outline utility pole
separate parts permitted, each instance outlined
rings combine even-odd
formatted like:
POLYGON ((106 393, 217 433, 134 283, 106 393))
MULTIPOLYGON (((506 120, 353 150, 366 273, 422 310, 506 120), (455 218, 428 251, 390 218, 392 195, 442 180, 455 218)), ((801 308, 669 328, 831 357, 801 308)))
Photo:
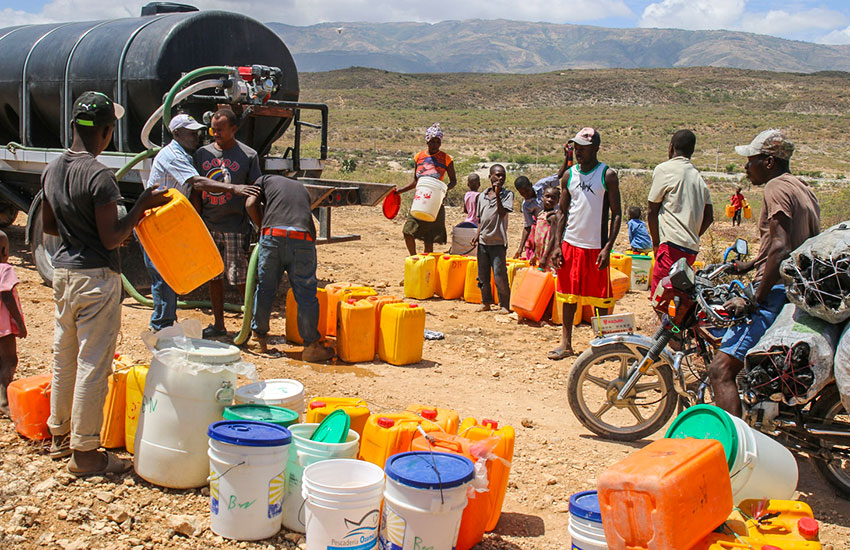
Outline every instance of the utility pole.
POLYGON ((716 172, 718 172, 719 164, 719 152, 720 146, 718 143, 716 151, 715 171, 716 172))

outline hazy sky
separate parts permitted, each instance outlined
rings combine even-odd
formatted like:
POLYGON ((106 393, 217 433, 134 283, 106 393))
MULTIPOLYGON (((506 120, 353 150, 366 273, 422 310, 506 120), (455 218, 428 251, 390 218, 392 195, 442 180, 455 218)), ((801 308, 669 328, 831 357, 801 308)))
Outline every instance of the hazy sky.
MULTIPOLYGON (((441 20, 478 18, 483 19, 498 18, 559 23, 576 23, 620 27, 654 27, 696 29, 723 29, 740 30, 814 42, 850 44, 850 0, 794 0, 784 1, 756 0, 463 0, 197 0, 182 0, 204 9, 222 9, 244 13, 265 22, 273 21, 297 25, 309 25, 322 22, 369 21, 415 21, 436 22, 441 20)), ((145 1, 119 0, 0 0, 0 25, 137 16, 145 1)))

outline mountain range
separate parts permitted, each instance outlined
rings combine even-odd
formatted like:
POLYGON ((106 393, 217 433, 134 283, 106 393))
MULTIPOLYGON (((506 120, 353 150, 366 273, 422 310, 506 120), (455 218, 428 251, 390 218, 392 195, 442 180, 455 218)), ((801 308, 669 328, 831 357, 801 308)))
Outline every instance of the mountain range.
POLYGON ((806 73, 822 71, 850 71, 850 45, 826 45, 782 39, 770 36, 723 30, 693 31, 674 29, 608 28, 580 25, 524 22, 507 20, 465 20, 434 23, 374 23, 362 22, 326 23, 302 27, 276 23, 266 23, 284 40, 294 57, 299 71, 316 72, 359 66, 405 73, 442 73, 465 72, 498 73, 537 73, 571 69, 625 68, 661 68, 707 66, 806 73))

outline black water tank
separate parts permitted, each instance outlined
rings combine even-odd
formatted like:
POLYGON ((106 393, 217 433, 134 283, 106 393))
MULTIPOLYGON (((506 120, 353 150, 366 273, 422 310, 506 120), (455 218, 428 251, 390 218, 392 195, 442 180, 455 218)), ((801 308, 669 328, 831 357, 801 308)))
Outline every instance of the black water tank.
MULTIPOLYGON (((96 90, 107 94, 127 107, 127 114, 115 131, 114 148, 125 151, 141 151, 140 129, 174 83, 185 73, 200 67, 215 65, 235 66, 257 64, 279 67, 283 73, 280 89, 272 99, 296 101, 299 94, 298 75, 292 56, 277 34, 260 22, 239 14, 217 11, 158 14, 146 17, 99 21, 22 26, 0 29, 0 145, 14 141, 38 147, 64 147, 69 115, 66 103, 85 91, 96 90), (21 134, 21 118, 25 108, 30 112, 27 127, 21 134)), ((289 125, 272 118, 259 118, 241 128, 239 138, 255 148, 280 137, 289 125)), ((215 105, 193 105, 186 109, 197 117, 215 105)), ((152 134, 153 141, 158 142, 158 126, 152 134)))

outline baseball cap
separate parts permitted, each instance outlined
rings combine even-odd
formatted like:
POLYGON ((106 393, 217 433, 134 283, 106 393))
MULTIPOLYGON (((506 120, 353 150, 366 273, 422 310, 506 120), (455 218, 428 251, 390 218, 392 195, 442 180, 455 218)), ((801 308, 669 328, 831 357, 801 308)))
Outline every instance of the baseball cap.
POLYGON ((76 100, 73 105, 71 116, 72 120, 78 125, 91 127, 96 126, 103 126, 115 121, 123 117, 125 110, 120 104, 114 102, 106 95, 102 93, 93 91, 87 91, 80 95, 76 100))
POLYGON ((735 152, 740 155, 748 157, 761 154, 773 156, 780 159, 789 160, 793 153, 794 149, 794 145, 781 130, 773 129, 768 129, 758 134, 749 145, 735 146, 735 152))
POLYGON ((177 129, 186 128, 190 130, 198 130, 204 128, 204 126, 198 122, 191 116, 187 114, 179 114, 171 118, 169 125, 169 132, 174 133, 177 129))
POLYGON ((599 133, 594 129, 590 127, 585 127, 577 133, 575 137, 569 140, 570 143, 575 143, 579 145, 598 145, 602 142, 599 133))

